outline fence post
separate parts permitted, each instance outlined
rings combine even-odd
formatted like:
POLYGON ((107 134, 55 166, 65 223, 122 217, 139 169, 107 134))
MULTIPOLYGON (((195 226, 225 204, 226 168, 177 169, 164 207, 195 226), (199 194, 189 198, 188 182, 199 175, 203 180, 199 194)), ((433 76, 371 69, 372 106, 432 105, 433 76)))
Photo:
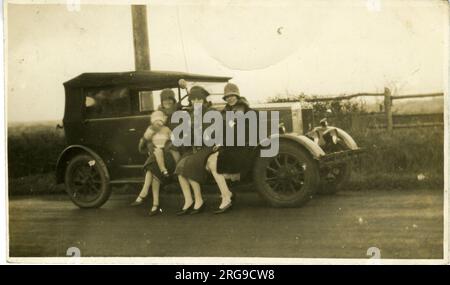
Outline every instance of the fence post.
POLYGON ((351 121, 351 131, 356 131, 360 129, 362 117, 361 114, 355 115, 357 114, 352 113, 350 117, 351 121))
POLYGON ((392 106, 392 97, 389 88, 385 88, 384 91, 384 105, 386 118, 387 130, 388 132, 392 132, 393 128, 393 122, 391 106, 392 106))

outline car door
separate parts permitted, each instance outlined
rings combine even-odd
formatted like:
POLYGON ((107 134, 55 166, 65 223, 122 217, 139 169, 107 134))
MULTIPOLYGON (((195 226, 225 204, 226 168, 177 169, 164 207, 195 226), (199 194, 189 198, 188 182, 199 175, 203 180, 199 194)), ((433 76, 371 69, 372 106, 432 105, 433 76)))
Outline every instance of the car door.
POLYGON ((143 165, 148 155, 139 153, 138 148, 138 144, 145 131, 150 124, 150 114, 161 105, 160 98, 161 90, 139 89, 130 90, 131 110, 131 115, 123 118, 121 122, 124 131, 121 140, 123 148, 127 150, 126 164, 130 167, 143 165))
POLYGON ((100 88, 89 90, 85 93, 85 114, 83 124, 85 145, 92 147, 98 152, 106 155, 114 165, 131 164, 135 163, 136 153, 140 129, 136 128, 134 124, 130 123, 130 117, 133 116, 132 107, 132 102, 129 88, 113 87, 111 88, 100 88))

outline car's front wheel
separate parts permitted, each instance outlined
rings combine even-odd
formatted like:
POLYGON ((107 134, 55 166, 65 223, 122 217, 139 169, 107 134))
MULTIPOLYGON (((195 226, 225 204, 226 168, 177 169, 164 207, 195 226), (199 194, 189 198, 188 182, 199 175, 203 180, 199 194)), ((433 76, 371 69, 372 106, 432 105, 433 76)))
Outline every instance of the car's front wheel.
POLYGON ((351 163, 347 162, 333 167, 324 171, 324 178, 321 182, 318 192, 318 194, 329 195, 335 194, 341 190, 347 183, 350 179, 351 171, 352 171, 352 167, 351 163))
POLYGON ((280 142, 280 148, 277 156, 268 158, 258 157, 254 166, 253 178, 254 184, 263 198, 273 206, 278 207, 295 207, 300 206, 311 199, 318 188, 320 180, 318 165, 311 155, 300 146, 295 143, 287 142, 280 142))
MULTIPOLYGON (((321 184, 318 190, 318 194, 329 195, 335 194, 343 188, 347 184, 350 179, 351 174, 352 170, 352 163, 347 161, 340 164, 329 167, 321 170, 323 179, 322 178, 321 184)), ((336 151, 342 151, 350 149, 341 141, 340 143, 336 145, 336 151)))
POLYGON ((80 154, 73 157, 68 163, 65 173, 65 184, 67 193, 74 204, 81 208, 97 208, 102 206, 108 199, 111 193, 111 188, 109 182, 109 178, 106 168, 101 161, 97 161, 95 158, 88 154, 80 154))

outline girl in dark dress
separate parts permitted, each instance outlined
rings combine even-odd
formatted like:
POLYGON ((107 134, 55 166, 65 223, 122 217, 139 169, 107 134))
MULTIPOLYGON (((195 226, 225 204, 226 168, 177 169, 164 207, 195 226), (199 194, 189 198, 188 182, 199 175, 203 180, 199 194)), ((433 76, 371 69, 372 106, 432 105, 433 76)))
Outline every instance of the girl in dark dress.
MULTIPOLYGON (((175 172, 178 176, 178 178, 185 202, 183 208, 176 215, 196 214, 202 211, 204 207, 204 203, 201 192, 201 187, 200 185, 205 183, 209 174, 206 169, 206 163, 208 158, 213 152, 213 147, 203 146, 190 146, 192 147, 187 147, 176 167, 175 172), (194 194, 194 199, 192 198, 191 189, 194 194)), ((193 106, 197 104, 202 106, 202 114, 213 109, 209 107, 209 102, 207 102, 206 97, 210 94, 205 89, 199 86, 194 86, 190 89, 188 97, 191 104, 193 106)), ((193 107, 189 112, 191 116, 191 122, 193 122, 193 107)))
MULTIPOLYGON (((180 215, 189 214, 198 214, 203 208, 204 204, 200 185, 205 183, 209 174, 206 165, 210 156, 214 151, 215 147, 203 146, 193 146, 184 154, 182 156, 175 170, 175 174, 177 174, 184 197, 184 207, 176 214, 180 215), (194 200, 192 199, 191 188, 194 195, 194 200)), ((214 109, 210 107, 210 103, 206 101, 206 97, 210 94, 205 89, 199 86, 193 86, 189 92, 189 100, 192 105, 197 104, 201 104, 203 114, 214 109)), ((193 108, 190 112, 192 119, 193 113, 193 108)), ((207 127, 204 123, 203 130, 207 127)))
MULTIPOLYGON (((253 160, 252 158, 253 148, 249 146, 249 126, 246 124, 245 131, 245 146, 237 146, 237 140, 235 140, 235 145, 223 147, 219 151, 217 169, 218 173, 234 174, 238 174, 243 178, 247 173, 253 160)), ((233 93, 229 91, 225 93, 224 99, 228 102, 227 103, 223 111, 223 115, 225 118, 225 113, 229 111, 246 113, 253 110, 249 107, 247 100, 243 97, 239 97, 239 91, 235 85, 230 82, 226 87, 230 85, 234 85, 237 91, 233 93)), ((237 138, 237 133, 235 127, 235 138, 237 138)))
MULTIPOLYGON (((225 177, 235 179, 239 179, 245 176, 251 167, 253 152, 253 148, 248 146, 236 146, 236 141, 234 146, 228 146, 220 147, 217 152, 212 155, 211 156, 208 161, 208 166, 218 185, 221 195, 222 200, 218 209, 215 213, 223 213, 229 210, 232 206, 233 194, 229 189, 225 179, 225 177)), ((224 89, 224 96, 223 98, 227 103, 222 112, 223 112, 224 119, 227 111, 239 112, 238 111, 245 113, 249 111, 252 111, 246 99, 240 96, 239 88, 234 83, 228 83, 224 89)), ((246 133, 246 142, 248 142, 248 133, 246 133)), ((246 126, 246 130, 248 130, 248 126, 246 126)), ((237 138, 236 133, 234 138, 237 138)), ((230 122, 224 122, 228 124, 230 122)))
MULTIPOLYGON (((151 217, 161 212, 159 205, 159 192, 161 184, 166 182, 167 178, 161 171, 153 155, 149 155, 149 156, 144 164, 145 178, 145 182, 139 195, 131 205, 134 206, 141 205, 148 195, 149 188, 152 187, 153 202, 153 206, 150 212, 151 217)), ((167 117, 167 125, 171 130, 174 126, 171 123, 171 117, 174 112, 179 109, 175 97, 175 93, 170 89, 164 89, 161 93, 161 106, 159 106, 158 110, 163 112, 167 117)), ((173 150, 172 153, 170 144, 164 148, 163 153, 168 173, 173 174, 177 160, 173 155, 173 150)), ((152 147, 145 140, 141 139, 139 143, 139 151, 144 154, 152 153, 152 147)))

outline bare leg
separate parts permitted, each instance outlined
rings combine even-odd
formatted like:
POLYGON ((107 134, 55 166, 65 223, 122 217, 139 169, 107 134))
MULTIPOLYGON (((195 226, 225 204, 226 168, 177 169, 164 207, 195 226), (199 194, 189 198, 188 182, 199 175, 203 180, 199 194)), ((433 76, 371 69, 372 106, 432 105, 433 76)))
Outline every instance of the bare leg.
POLYGON ((152 188, 153 202, 152 211, 155 211, 156 209, 159 205, 159 198, 160 186, 160 182, 158 179, 154 178, 153 179, 152 184, 152 188))
POLYGON ((194 197, 195 201, 194 205, 194 209, 199 209, 203 204, 203 200, 201 192, 201 188, 199 183, 195 181, 188 179, 189 183, 191 186, 194 193, 194 197))
POLYGON ((229 189, 227 185, 226 180, 223 175, 217 173, 217 163, 218 153, 216 152, 209 157, 207 161, 207 168, 209 169, 213 176, 218 186, 221 193, 221 196, 222 200, 220 205, 219 208, 223 208, 228 205, 231 201, 232 193, 229 189))
POLYGON ((187 209, 188 208, 192 205, 193 201, 189 183, 187 179, 181 175, 179 175, 178 178, 180 185, 185 201, 183 208, 183 210, 187 209))
POLYGON ((179 152, 174 150, 170 150, 171 153, 176 164, 180 159, 180 154, 179 152))
POLYGON ((162 149, 160 148, 155 148, 154 153, 156 160, 157 164, 159 168, 163 174, 167 173, 167 171, 164 160, 164 154, 162 149))
POLYGON ((138 202, 142 201, 143 199, 147 197, 150 185, 151 185, 153 176, 151 172, 152 171, 146 171, 145 177, 144 184, 136 200, 138 202))

